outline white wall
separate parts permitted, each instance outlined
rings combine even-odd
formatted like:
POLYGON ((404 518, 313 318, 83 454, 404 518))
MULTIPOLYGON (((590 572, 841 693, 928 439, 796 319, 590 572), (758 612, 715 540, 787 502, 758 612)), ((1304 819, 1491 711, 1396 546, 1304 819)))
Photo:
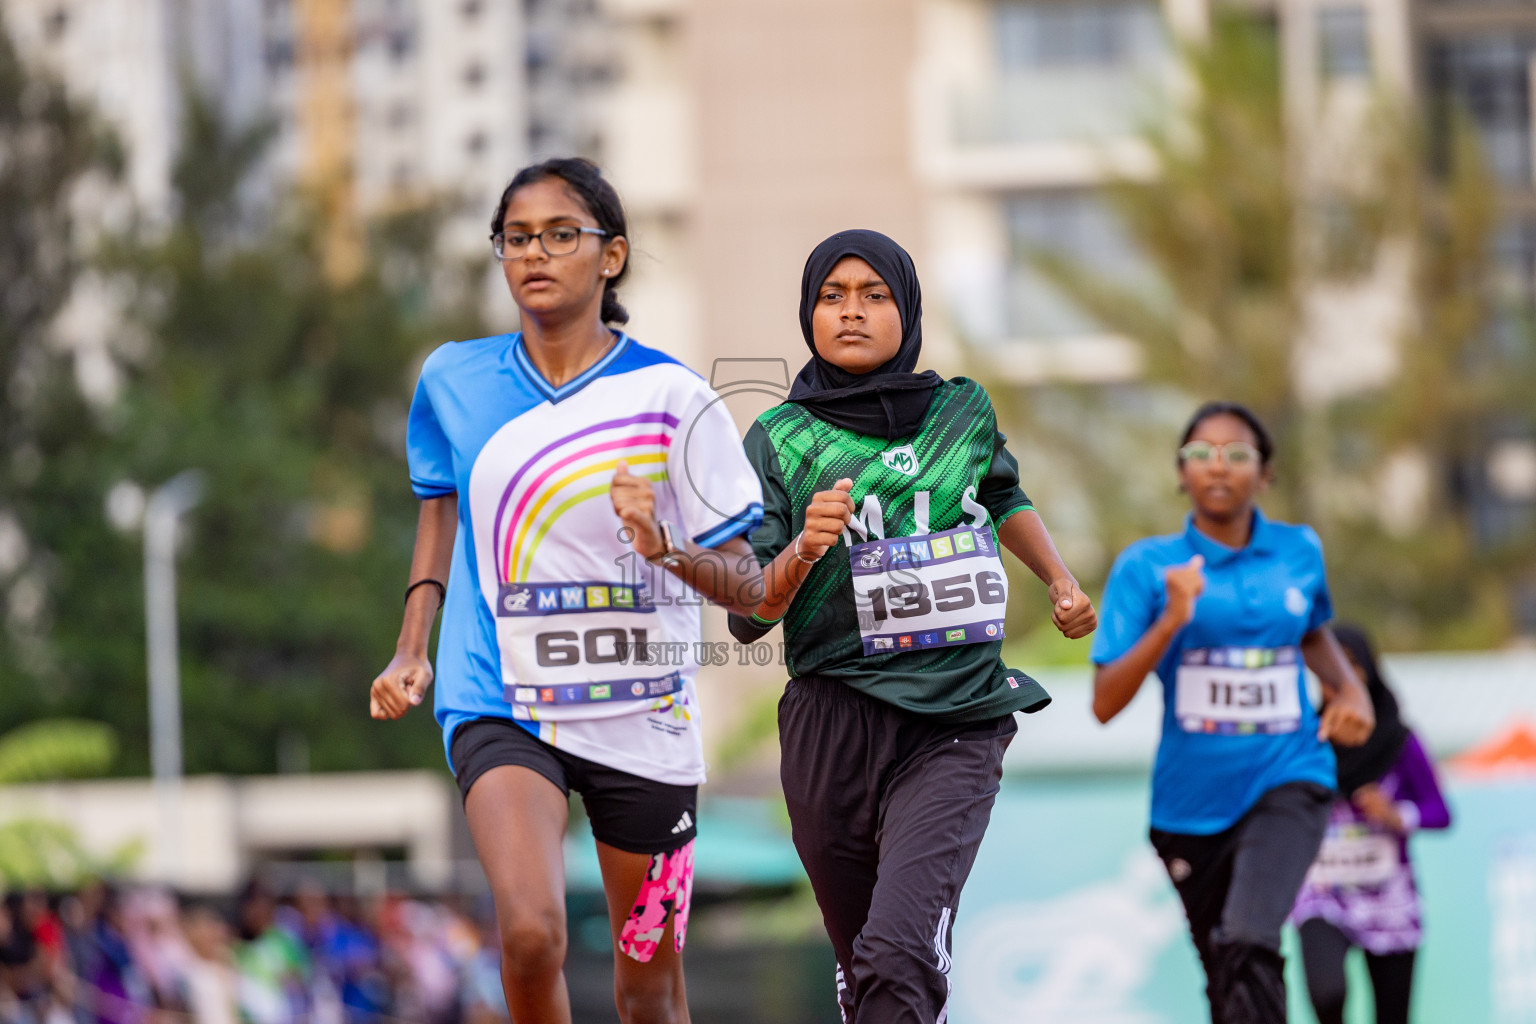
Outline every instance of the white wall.
MULTIPOLYGON (((1399 700, 1404 718, 1437 757, 1448 757, 1485 740, 1512 721, 1521 718, 1536 724, 1536 652, 1510 652, 1388 655, 1383 660, 1383 673, 1399 700)), ((1042 671, 1035 676, 1054 697, 1052 705, 1034 715, 1019 715, 1020 735, 1010 747, 1004 764, 1010 769, 1044 773, 1065 770, 1108 771, 1149 770, 1155 753, 1163 711, 1161 684, 1151 676, 1126 710, 1104 727, 1091 716, 1091 671, 1087 667, 1042 671)))
POLYGON ((345 773, 237 778, 202 776, 183 780, 175 833, 169 835, 160 825, 166 820, 152 781, 145 779, 101 780, 13 786, 0 789, 0 821, 36 816, 69 824, 92 853, 103 858, 131 843, 144 844, 132 875, 135 880, 170 882, 190 891, 223 892, 241 885, 254 860, 266 853, 406 847, 411 871, 419 882, 428 886, 447 884, 452 870, 450 839, 457 796, 451 782, 438 772, 345 773))

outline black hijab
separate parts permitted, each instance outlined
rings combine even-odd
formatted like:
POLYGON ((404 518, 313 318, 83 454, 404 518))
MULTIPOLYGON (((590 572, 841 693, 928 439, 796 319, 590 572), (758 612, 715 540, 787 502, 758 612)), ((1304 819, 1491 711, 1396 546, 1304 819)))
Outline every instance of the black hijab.
POLYGON ((802 332, 813 356, 796 377, 788 397, 828 423, 865 435, 878 436, 891 440, 914 433, 920 426, 934 390, 943 381, 934 371, 913 372, 921 352, 921 294, 915 267, 908 253, 889 237, 875 231, 859 229, 838 232, 814 248, 804 267, 799 315, 802 332), (890 360, 869 372, 857 375, 826 361, 815 350, 811 317, 823 283, 839 260, 849 256, 861 257, 886 282, 900 314, 903 330, 899 350, 890 360))
POLYGON ((1334 746, 1338 767, 1338 790, 1347 797, 1361 786, 1378 781, 1397 761, 1407 740, 1408 730, 1401 719, 1397 701, 1381 676, 1373 646, 1362 629, 1348 625, 1335 625, 1332 630, 1342 646, 1362 669, 1373 706, 1376 720, 1375 729, 1367 741, 1359 747, 1334 746))

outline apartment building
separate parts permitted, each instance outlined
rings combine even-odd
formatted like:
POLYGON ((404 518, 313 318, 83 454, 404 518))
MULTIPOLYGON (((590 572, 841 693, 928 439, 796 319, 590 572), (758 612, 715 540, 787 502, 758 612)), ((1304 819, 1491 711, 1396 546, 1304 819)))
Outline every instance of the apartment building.
POLYGON ((1098 191, 1109 177, 1153 174, 1153 160, 1137 137, 1138 129, 1165 110, 1174 66, 1173 27, 1189 16, 1175 4, 1146 0, 925 0, 918 9, 920 42, 911 91, 913 164, 925 191, 927 249, 943 310, 942 328, 987 361, 990 373, 1023 384, 1059 379, 1104 383, 1134 378, 1140 367, 1135 345, 1105 332, 1057 293, 1031 265, 1028 253, 1043 248, 1120 278, 1137 274, 1136 255, 1098 191))
POLYGON ((297 182, 323 191, 336 214, 355 219, 425 196, 474 196, 448 227, 447 239, 458 248, 484 245, 487 200, 529 152, 522 0, 6 0, 5 22, 23 55, 54 71, 80 99, 89 101, 121 135, 128 154, 128 189, 140 210, 152 217, 168 213, 186 86, 197 88, 236 128, 270 120, 276 133, 252 194, 271 193, 297 182))
POLYGON ((1022 384, 1065 378, 1106 382, 1133 378, 1139 370, 1136 346, 1100 330, 1033 273, 1024 252, 1045 242, 1105 270, 1136 272, 1136 258, 1095 189, 1112 175, 1152 173, 1152 161, 1135 137, 1143 118, 1157 114, 1174 68, 1171 26, 1195 29, 1204 13, 1200 0, 601 0, 615 55, 599 155, 638 217, 636 236, 642 253, 632 306, 655 336, 694 362, 751 355, 783 358, 795 369, 806 355, 795 318, 800 262, 818 240, 840 227, 869 226, 885 230, 909 246, 924 273, 926 345, 937 365, 958 372, 964 358, 988 360, 988 371, 1022 384))
MULTIPOLYGON (((1452 118, 1467 118, 1481 142, 1483 155, 1499 186, 1498 217, 1493 250, 1495 308, 1487 340, 1487 357, 1499 358, 1529 344, 1530 317, 1536 310, 1536 133, 1533 129, 1533 92, 1536 88, 1536 6, 1519 0, 1272 0, 1266 6, 1281 27, 1288 99, 1308 116, 1328 117, 1331 91, 1362 93, 1373 88, 1399 91, 1427 115, 1432 150, 1443 151, 1450 138, 1452 118)), ((1536 445, 1530 422, 1486 422, 1486 457, 1459 469, 1456 482, 1472 514, 1474 531, 1482 543, 1497 545, 1529 526, 1536 513, 1536 445)), ((1516 597, 1526 629, 1536 622, 1536 593, 1529 589, 1516 597)))

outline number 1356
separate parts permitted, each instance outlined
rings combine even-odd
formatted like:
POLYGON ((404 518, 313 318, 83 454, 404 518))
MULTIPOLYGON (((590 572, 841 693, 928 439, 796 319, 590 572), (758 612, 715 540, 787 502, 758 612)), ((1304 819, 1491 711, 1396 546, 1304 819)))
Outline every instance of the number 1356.
POLYGON ((904 583, 874 588, 861 596, 869 602, 874 622, 878 624, 889 617, 898 619, 921 617, 933 611, 948 612, 960 610, 977 605, 1000 605, 1006 603, 1006 589, 1001 574, 987 569, 971 575, 964 574, 932 581, 931 585, 922 582, 904 583))

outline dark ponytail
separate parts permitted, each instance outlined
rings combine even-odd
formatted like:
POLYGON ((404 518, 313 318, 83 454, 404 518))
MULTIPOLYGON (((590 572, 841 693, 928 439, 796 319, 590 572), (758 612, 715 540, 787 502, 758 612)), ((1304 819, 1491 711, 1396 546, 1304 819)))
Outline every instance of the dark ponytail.
MULTIPOLYGON (((524 168, 516 174, 503 192, 495 212, 491 227, 492 233, 501 232, 507 209, 514 194, 521 188, 552 178, 560 179, 582 203, 601 229, 607 232, 609 238, 628 236, 626 216, 619 196, 594 163, 583 158, 554 158, 524 168)), ((617 297, 617 288, 628 275, 629 263, 627 259, 618 274, 605 281, 600 317, 604 323, 628 324, 629 314, 617 297)))

